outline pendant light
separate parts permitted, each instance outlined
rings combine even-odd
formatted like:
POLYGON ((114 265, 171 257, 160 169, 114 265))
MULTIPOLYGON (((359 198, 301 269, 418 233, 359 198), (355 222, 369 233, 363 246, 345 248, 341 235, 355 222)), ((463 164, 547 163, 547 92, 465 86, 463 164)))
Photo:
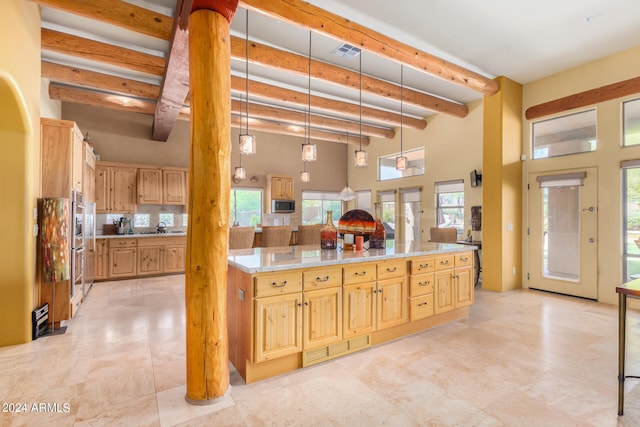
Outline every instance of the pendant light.
POLYGON ((362 50, 359 56, 359 93, 360 115, 359 123, 360 125, 360 145, 359 149, 354 151, 354 167, 367 167, 368 163, 367 152, 362 149, 362 50))
POLYGON ((240 163, 239 161, 239 166, 235 167, 233 179, 234 183, 238 184, 240 181, 246 178, 246 171, 244 167, 242 165, 242 152, 240 152, 239 155, 240 163))
MULTIPOLYGON (((303 160, 303 169, 300 173, 300 177, 301 181, 306 183, 310 181, 310 174, 307 170, 307 162, 303 160)), ((307 137, 307 133, 308 129, 305 125, 304 133, 305 140, 307 137)), ((305 117, 306 115, 306 109, 305 111, 305 117)))
POLYGON ((245 66, 245 94, 246 126, 246 132, 239 135, 239 149, 242 154, 255 154, 256 150, 256 139, 254 135, 249 134, 249 116, 248 109, 249 101, 248 84, 249 80, 248 75, 248 28, 249 14, 247 9, 246 12, 246 20, 245 24, 246 29, 245 48, 246 57, 245 66))
POLYGON ((407 166, 407 157, 403 156, 403 66, 401 63, 401 75, 400 86, 401 84, 400 91, 401 89, 400 98, 400 146, 401 150, 400 152, 400 156, 396 157, 396 170, 405 170, 407 166))
POLYGON ((311 144, 311 127, 310 123, 311 119, 311 43, 312 33, 310 30, 309 35, 309 46, 308 69, 308 118, 307 122, 308 130, 306 142, 302 144, 302 159, 304 162, 313 161, 317 160, 317 153, 316 144, 311 144))
MULTIPOLYGON (((348 160, 346 163, 347 167, 346 172, 346 184, 345 186, 339 194, 337 198, 343 201, 348 201, 354 199, 356 196, 354 191, 349 187, 348 180, 348 160)), ((349 134, 347 130, 347 154, 349 151, 349 140, 348 142, 349 134)))

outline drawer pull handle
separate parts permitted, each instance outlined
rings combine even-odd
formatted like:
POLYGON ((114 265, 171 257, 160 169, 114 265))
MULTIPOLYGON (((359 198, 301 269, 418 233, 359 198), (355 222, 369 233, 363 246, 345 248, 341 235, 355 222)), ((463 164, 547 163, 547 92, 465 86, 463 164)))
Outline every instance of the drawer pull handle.
POLYGON ((449 264, 449 260, 443 260, 445 261, 440 261, 440 264, 443 265, 447 265, 449 264))
POLYGON ((355 272, 355 276, 366 276, 366 271, 361 272, 363 273, 355 272))
POLYGON ((272 282, 272 286, 277 288, 286 286, 287 282, 286 280, 282 282, 283 283, 279 285, 276 281, 272 282))
POLYGON ((429 285, 430 281, 427 281, 423 282, 419 282, 419 286, 425 286, 429 285))
POLYGON ((429 266, 428 262, 427 264, 419 264, 419 270, 424 268, 428 268, 429 266))
POLYGON ((397 269, 397 267, 395 267, 391 268, 387 267, 387 272, 395 272, 397 269))
POLYGON ((422 302, 424 303, 420 303, 419 302, 418 307, 428 305, 428 303, 426 302, 422 302))
POLYGON ((317 278, 316 276, 316 281, 319 282, 324 282, 328 281, 330 277, 328 275, 324 277, 323 278, 319 276, 317 278))
POLYGON ((468 258, 466 257, 460 257, 460 260, 464 262, 467 262, 468 260, 468 258))

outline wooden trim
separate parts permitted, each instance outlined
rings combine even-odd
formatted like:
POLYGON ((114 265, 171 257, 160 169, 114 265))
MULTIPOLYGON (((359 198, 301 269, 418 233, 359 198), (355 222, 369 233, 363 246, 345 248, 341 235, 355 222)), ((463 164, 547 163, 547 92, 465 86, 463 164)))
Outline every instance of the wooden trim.
POLYGON ((626 80, 581 92, 540 104, 528 108, 525 113, 525 118, 531 120, 558 113, 607 101, 626 96, 640 93, 640 77, 636 77, 628 80, 626 80))

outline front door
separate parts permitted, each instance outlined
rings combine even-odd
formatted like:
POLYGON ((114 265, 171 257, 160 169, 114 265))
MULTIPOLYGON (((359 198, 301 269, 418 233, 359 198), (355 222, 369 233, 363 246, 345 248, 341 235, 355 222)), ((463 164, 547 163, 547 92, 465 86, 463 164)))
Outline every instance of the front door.
POLYGON ((587 168, 582 170, 562 171, 540 174, 531 174, 529 178, 529 215, 528 240, 529 272, 528 279, 529 288, 543 290, 592 299, 597 299, 597 168, 587 168))

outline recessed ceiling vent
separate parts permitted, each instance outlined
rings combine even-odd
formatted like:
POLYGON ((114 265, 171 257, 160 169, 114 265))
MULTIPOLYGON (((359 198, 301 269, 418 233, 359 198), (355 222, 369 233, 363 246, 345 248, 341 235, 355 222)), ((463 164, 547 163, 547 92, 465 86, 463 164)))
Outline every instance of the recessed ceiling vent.
POLYGON ((339 46, 333 51, 330 53, 339 57, 344 57, 350 59, 356 57, 361 53, 361 49, 360 49, 349 44, 344 43, 339 46))

